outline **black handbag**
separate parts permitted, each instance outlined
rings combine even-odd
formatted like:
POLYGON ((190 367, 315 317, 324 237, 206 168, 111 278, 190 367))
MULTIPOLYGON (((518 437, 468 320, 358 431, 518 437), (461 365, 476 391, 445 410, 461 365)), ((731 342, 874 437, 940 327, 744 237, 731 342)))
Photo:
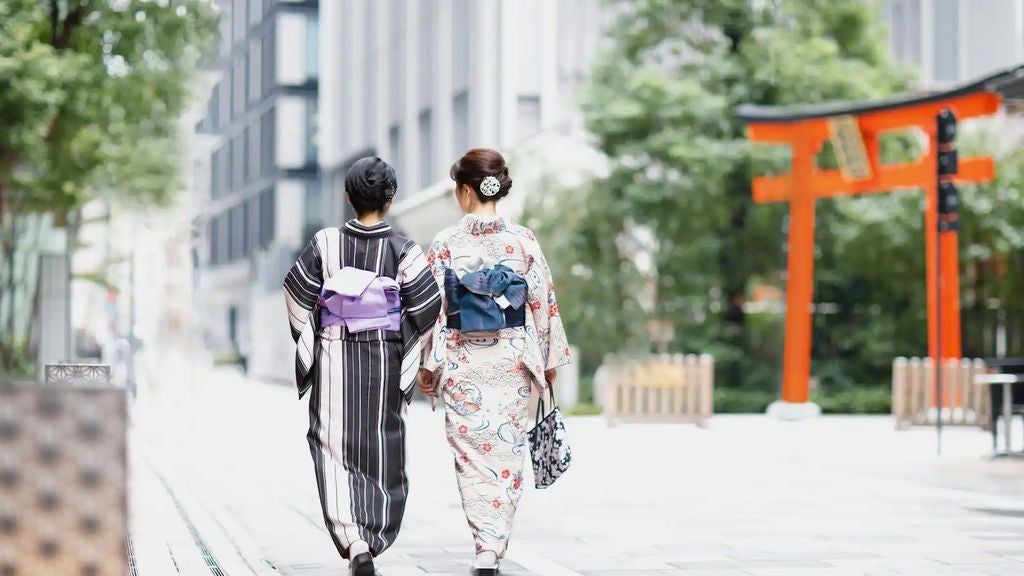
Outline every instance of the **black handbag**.
POLYGON ((554 397, 553 386, 549 383, 548 387, 551 411, 544 415, 545 405, 543 396, 539 399, 535 425, 528 433, 536 488, 541 489, 549 487, 569 468, 572 458, 572 452, 568 442, 563 418, 554 397))

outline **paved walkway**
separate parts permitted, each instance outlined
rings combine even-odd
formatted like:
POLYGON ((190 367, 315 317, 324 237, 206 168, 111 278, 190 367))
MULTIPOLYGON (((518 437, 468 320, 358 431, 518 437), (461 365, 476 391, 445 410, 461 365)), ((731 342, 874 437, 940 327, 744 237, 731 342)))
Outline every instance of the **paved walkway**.
MULTIPOLYGON (((608 428, 600 418, 574 418, 568 424, 575 455, 574 467, 553 489, 525 493, 504 571, 507 576, 554 576, 677 575, 681 576, 1024 575, 1024 463, 988 461, 988 435, 976 430, 947 430, 944 455, 937 459, 932 430, 894 431, 888 418, 827 418, 792 424, 774 422, 760 416, 716 417, 709 429, 669 425, 637 425, 608 428)), ((305 439, 306 403, 296 400, 291 387, 247 380, 227 370, 211 374, 182 361, 165 367, 162 389, 145 392, 135 413, 132 535, 139 575, 340 575, 346 572, 321 524, 305 439)), ((409 413, 410 500, 402 536, 378 564, 384 576, 467 575, 473 546, 458 501, 450 457, 442 432, 442 416, 417 403, 409 413)))

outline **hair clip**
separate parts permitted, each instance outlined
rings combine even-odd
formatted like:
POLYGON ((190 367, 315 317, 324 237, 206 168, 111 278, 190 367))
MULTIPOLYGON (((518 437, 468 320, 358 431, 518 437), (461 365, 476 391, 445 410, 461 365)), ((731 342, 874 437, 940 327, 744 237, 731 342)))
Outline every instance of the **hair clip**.
POLYGON ((501 185, 498 179, 493 176, 488 176, 481 181, 479 188, 480 193, 488 197, 494 196, 500 192, 501 185))

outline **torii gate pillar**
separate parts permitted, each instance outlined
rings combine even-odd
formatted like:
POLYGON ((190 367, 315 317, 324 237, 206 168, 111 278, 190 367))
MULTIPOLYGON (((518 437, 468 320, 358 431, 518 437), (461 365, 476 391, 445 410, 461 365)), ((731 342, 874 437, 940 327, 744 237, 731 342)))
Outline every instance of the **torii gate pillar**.
MULTIPOLYGON (((747 124, 750 141, 789 145, 793 155, 789 174, 758 177, 753 182, 753 198, 758 203, 785 201, 790 205, 787 272, 785 334, 781 398, 770 407, 769 413, 784 419, 798 419, 819 414, 821 410, 810 401, 812 334, 815 203, 817 198, 923 188, 925 201, 926 261, 929 354, 936 359, 941 331, 943 358, 959 358, 962 354, 959 297, 959 265, 956 233, 945 233, 939 239, 936 158, 936 116, 942 109, 951 109, 959 120, 997 113, 1002 98, 988 87, 995 77, 947 92, 903 97, 875 103, 847 103, 791 108, 741 106, 736 113, 747 124), (881 163, 879 142, 881 133, 915 128, 925 134, 930 144, 927 152, 910 163, 891 165, 881 163), (819 170, 815 160, 825 141, 832 141, 842 170, 819 170), (938 303, 935 279, 937 260, 941 258, 942 301, 938 303), (942 327, 937 320, 940 305, 942 327)), ((994 165, 990 157, 960 158, 957 182, 966 183, 990 181, 994 176, 994 165)))

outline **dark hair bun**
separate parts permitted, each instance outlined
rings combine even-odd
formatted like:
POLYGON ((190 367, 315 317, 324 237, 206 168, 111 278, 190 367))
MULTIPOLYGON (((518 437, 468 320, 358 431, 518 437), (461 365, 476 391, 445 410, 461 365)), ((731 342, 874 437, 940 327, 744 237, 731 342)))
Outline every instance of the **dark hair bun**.
POLYGON ((345 189, 351 203, 357 215, 381 210, 393 198, 397 191, 397 176, 394 169, 379 157, 364 157, 354 162, 347 172, 345 180, 345 189))
POLYGON ((450 178, 458 185, 468 185, 473 189, 481 202, 490 202, 499 200, 509 194, 512 185, 512 181, 504 157, 495 150, 487 148, 475 148, 468 151, 465 155, 452 165, 450 172, 450 178), (499 191, 491 196, 483 194, 480 186, 484 179, 491 176, 495 177, 500 185, 499 191))

